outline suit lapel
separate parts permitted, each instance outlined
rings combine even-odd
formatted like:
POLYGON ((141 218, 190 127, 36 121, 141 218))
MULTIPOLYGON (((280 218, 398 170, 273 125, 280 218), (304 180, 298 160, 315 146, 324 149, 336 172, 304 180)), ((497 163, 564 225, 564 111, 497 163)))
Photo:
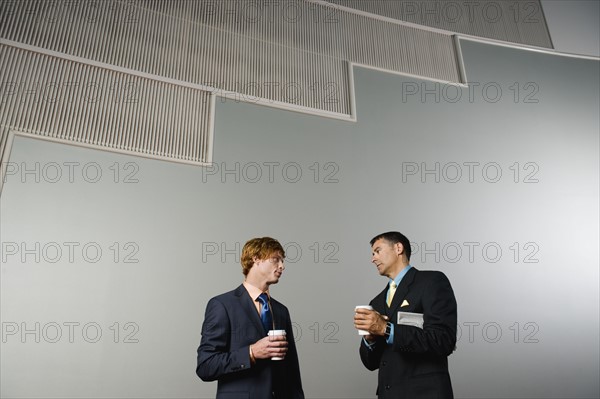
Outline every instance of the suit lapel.
POLYGON ((264 336, 264 331, 260 317, 253 302, 253 300, 246 289, 242 284, 235 290, 235 294, 237 298, 238 297, 241 307, 247 315, 250 320, 260 334, 260 336, 264 336))
POLYGON ((388 288, 388 285, 386 285, 382 292, 375 297, 372 302, 372 305, 375 311, 376 310, 382 314, 387 314, 388 309, 386 301, 386 297, 388 288))
POLYGON ((405 298, 408 292, 409 288, 413 281, 415 277, 417 270, 412 266, 411 268, 402 279, 395 293, 390 308, 390 315, 393 315, 398 309, 405 298))

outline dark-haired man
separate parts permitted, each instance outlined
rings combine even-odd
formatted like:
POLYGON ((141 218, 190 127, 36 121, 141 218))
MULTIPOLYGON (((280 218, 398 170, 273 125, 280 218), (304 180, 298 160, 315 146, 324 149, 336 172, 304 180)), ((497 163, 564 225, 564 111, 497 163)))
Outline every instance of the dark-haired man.
POLYGON ((202 330, 201 342, 198 351, 196 374, 204 381, 218 380, 217 398, 239 399, 271 399, 276 398, 303 399, 304 395, 301 382, 299 364, 290 316, 287 308, 270 296, 269 286, 278 282, 285 268, 284 263, 285 252, 278 240, 268 237, 250 239, 243 247, 241 258, 242 271, 245 276, 244 282, 234 290, 214 297, 207 304, 202 330), (285 330, 287 336, 267 336, 268 330, 285 330), (270 360, 276 357, 283 360, 270 360))
POLYGON ((355 328, 370 332, 361 341, 360 356, 365 367, 370 370, 379 369, 377 394, 379 398, 409 399, 428 398, 453 398, 453 393, 448 368, 448 356, 453 352, 456 343, 457 307, 453 291, 449 281, 443 273, 435 271, 419 271, 409 264, 411 252, 410 241, 400 232, 388 232, 376 236, 370 242, 372 249, 372 261, 378 269, 379 274, 389 279, 385 289, 370 302, 373 310, 357 309, 354 318, 355 328), (404 312, 422 314, 423 327, 408 324, 398 320, 398 312, 404 312))

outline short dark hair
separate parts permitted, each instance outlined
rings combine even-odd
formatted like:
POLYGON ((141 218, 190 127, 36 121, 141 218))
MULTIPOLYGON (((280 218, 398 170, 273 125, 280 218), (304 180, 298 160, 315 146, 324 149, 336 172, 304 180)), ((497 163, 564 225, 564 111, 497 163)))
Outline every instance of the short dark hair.
POLYGON ((372 247, 377 240, 382 239, 386 240, 388 243, 392 244, 400 243, 403 245, 405 254, 410 262, 411 252, 411 247, 410 242, 406 236, 399 232, 395 231, 390 232, 382 233, 376 236, 369 242, 372 247))

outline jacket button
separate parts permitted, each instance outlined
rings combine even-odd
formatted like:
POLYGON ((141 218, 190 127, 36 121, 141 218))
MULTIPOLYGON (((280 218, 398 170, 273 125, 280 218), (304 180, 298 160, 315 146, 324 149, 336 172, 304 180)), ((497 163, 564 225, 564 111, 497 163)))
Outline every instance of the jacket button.
POLYGON ((383 361, 382 364, 382 366, 386 366, 387 362, 385 361, 383 361))
POLYGON ((391 388, 389 385, 386 385, 385 389, 388 390, 391 388))

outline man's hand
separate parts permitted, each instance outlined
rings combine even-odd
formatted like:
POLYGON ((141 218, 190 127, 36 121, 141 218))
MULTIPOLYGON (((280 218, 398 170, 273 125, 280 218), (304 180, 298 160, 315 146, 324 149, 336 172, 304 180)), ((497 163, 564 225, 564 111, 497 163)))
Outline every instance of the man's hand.
POLYGON ((369 335, 363 337, 369 341, 373 341, 378 336, 384 336, 387 324, 389 318, 380 314, 378 311, 361 308, 355 309, 354 321, 354 325, 357 330, 364 330, 369 332, 369 335))
POLYGON ((268 336, 263 338, 250 346, 255 359, 269 359, 273 357, 285 357, 288 349, 288 344, 285 336, 282 335, 278 336, 268 336))

